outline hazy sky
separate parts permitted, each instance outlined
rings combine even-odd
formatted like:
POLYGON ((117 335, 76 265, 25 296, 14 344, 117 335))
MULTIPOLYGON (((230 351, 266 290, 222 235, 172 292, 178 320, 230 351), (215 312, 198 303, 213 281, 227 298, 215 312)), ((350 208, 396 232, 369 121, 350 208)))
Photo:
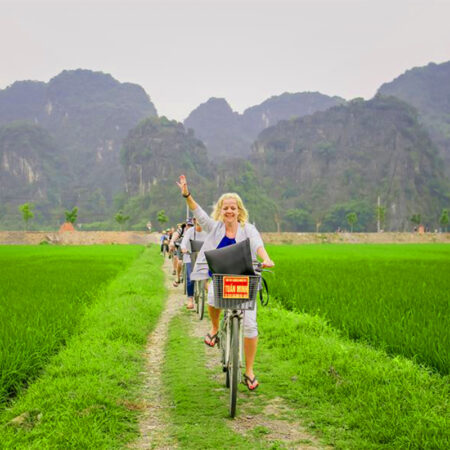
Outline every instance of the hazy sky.
POLYGON ((450 0, 297 0, 243 1, 199 0, 92 1, 70 0, 44 1, 0 0, 0 90, 16 81, 28 79, 46 81, 66 69, 82 68, 109 73, 120 81, 140 84, 150 96, 159 113, 173 119, 184 120, 192 110, 212 96, 226 98, 233 109, 240 112, 272 96, 287 92, 317 91, 350 99, 356 97, 371 98, 382 83, 391 80, 412 67, 450 60, 450 0))

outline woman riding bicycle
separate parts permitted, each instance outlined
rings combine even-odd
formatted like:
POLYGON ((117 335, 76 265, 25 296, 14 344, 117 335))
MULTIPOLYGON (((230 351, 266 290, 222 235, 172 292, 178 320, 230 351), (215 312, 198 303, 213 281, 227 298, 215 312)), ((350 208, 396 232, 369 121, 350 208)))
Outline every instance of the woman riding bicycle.
POLYGON ((191 254, 192 250, 190 241, 193 240, 204 241, 206 234, 201 227, 197 222, 195 218, 187 220, 187 224, 192 226, 185 233, 180 247, 183 255, 183 262, 186 267, 186 279, 187 309, 194 309, 194 281, 190 277, 191 271, 192 273, 191 254))
MULTIPOLYGON (((253 261, 258 256, 262 261, 263 267, 274 267, 273 263, 264 247, 264 243, 256 227, 248 223, 248 214, 240 197, 234 193, 222 194, 215 206, 211 218, 195 201, 189 191, 185 175, 181 175, 177 184, 190 209, 204 230, 208 233, 191 275, 192 280, 209 279, 208 267, 204 253, 206 251, 231 245, 249 238, 253 261)), ((259 384, 253 371, 253 366, 257 349, 258 335, 255 306, 255 310, 244 311, 244 349, 246 369, 244 379, 249 391, 257 388, 259 384)), ((211 285, 208 292, 208 310, 211 320, 211 330, 205 338, 205 343, 211 347, 216 346, 221 310, 214 307, 214 293, 211 285)))

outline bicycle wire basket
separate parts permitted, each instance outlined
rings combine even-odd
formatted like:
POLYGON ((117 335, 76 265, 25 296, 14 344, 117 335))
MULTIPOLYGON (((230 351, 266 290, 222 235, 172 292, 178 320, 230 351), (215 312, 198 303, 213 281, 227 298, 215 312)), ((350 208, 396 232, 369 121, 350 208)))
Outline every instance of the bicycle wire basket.
POLYGON ((213 274, 214 300, 214 306, 221 309, 254 310, 256 301, 257 293, 259 289, 261 276, 259 275, 239 275, 217 274, 213 274))

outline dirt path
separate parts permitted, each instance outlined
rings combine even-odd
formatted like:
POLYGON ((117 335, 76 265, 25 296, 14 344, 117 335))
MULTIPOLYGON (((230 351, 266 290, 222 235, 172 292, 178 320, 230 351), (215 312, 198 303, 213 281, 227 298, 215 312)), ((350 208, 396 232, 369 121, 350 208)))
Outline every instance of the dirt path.
POLYGON ((130 446, 132 448, 143 448, 147 449, 151 448, 166 449, 177 447, 176 443, 171 439, 169 431, 169 425, 170 421, 168 412, 170 406, 163 394, 162 369, 164 358, 164 351, 167 339, 170 320, 177 314, 183 305, 180 297, 180 288, 177 289, 172 286, 171 265, 171 260, 166 259, 163 268, 165 275, 165 282, 169 293, 166 304, 155 330, 149 336, 146 348, 146 378, 145 389, 143 395, 143 401, 145 408, 140 424, 141 438, 130 446))

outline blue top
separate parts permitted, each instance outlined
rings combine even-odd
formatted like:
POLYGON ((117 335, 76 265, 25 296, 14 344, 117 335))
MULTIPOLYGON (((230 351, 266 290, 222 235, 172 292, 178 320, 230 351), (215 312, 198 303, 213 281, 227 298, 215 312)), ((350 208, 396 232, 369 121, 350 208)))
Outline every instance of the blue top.
POLYGON ((229 238, 225 235, 222 239, 217 247, 217 249, 218 249, 234 244, 236 244, 236 240, 234 238, 232 239, 229 238))
MULTIPOLYGON (((220 242, 217 247, 217 249, 223 248, 230 245, 235 244, 236 244, 236 240, 234 238, 232 239, 229 238, 225 235, 220 242)), ((210 271, 208 271, 210 277, 212 277, 212 272, 210 271)))

